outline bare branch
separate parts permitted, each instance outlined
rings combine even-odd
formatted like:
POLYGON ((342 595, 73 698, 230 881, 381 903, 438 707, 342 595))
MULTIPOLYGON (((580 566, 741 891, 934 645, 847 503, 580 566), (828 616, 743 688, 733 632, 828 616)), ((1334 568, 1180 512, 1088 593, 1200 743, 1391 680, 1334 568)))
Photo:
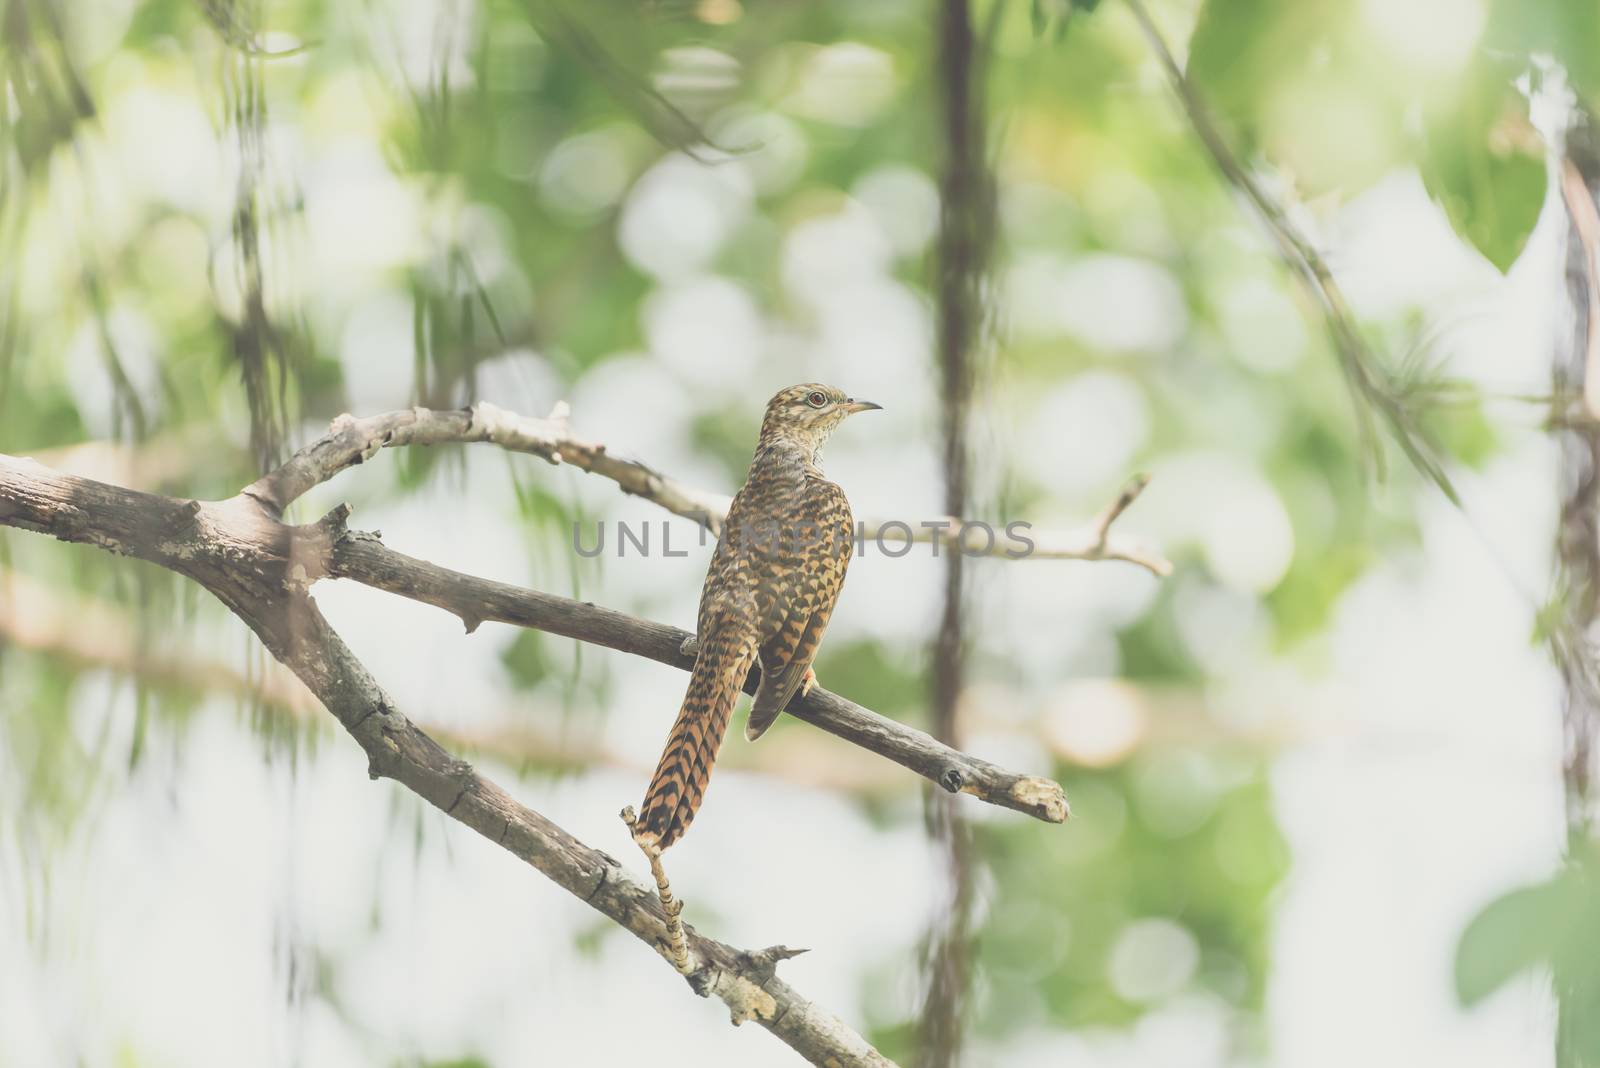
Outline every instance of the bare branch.
MULTIPOLYGON (((14 647, 81 669, 100 669, 138 680, 150 686, 201 693, 255 704, 294 723, 321 722, 322 705, 289 670, 274 662, 247 669, 228 660, 187 649, 179 653, 142 648, 129 612, 110 602, 45 585, 0 567, 0 649, 14 647)), ((600 737, 569 729, 556 730, 528 722, 527 699, 520 699, 514 716, 509 707, 487 727, 451 726, 430 707, 415 717, 420 727, 454 752, 474 755, 519 769, 576 770, 610 768, 648 776, 656 763, 607 745, 600 737)), ((737 745, 722 753, 718 764, 815 789, 859 795, 887 795, 906 788, 909 782, 900 770, 860 747, 844 750, 814 731, 770 733, 759 746, 737 745)))
MULTIPOLYGON (((168 498, 56 473, 34 462, 0 455, 0 525, 31 530, 150 561, 193 579, 220 598, 323 703, 367 753, 371 775, 392 778, 433 805, 519 857, 665 956, 666 920, 655 892, 606 854, 593 850, 462 762, 408 720, 323 617, 304 589, 306 567, 328 553, 336 522, 305 528, 287 528, 252 497, 205 503, 168 498)), ((891 1063, 850 1027, 776 978, 772 967, 791 952, 782 947, 746 953, 688 930, 689 981, 698 994, 720 998, 735 1024, 754 1019, 814 1064, 892 1068, 891 1063)))
POLYGON ((1090 523, 1076 531, 1034 531, 1028 527, 1026 536, 1031 545, 1025 552, 1002 542, 983 526, 946 517, 943 527, 921 526, 908 537, 903 536, 904 524, 896 525, 892 535, 879 524, 866 523, 864 537, 883 540, 892 544, 939 542, 968 556, 1007 556, 1018 559, 1080 560, 1084 561, 1117 560, 1137 564, 1161 578, 1170 575, 1174 566, 1170 560, 1154 550, 1110 536, 1110 527, 1138 497, 1149 483, 1149 475, 1137 475, 1127 482, 1114 500, 1090 523))
POLYGON ((644 497, 679 515, 718 523, 725 514, 731 498, 693 490, 637 461, 613 458, 605 445, 573 437, 568 427, 568 407, 563 401, 544 419, 527 418, 484 401, 466 409, 442 410, 414 408, 358 419, 346 414, 333 420, 328 434, 298 451, 285 465, 264 476, 243 492, 280 513, 301 495, 350 466, 363 462, 385 447, 455 443, 491 442, 505 449, 540 456, 554 464, 566 464, 613 480, 627 493, 644 497))
MULTIPOLYGON (((334 541, 328 573, 440 607, 460 617, 470 632, 486 619, 542 630, 644 657, 688 671, 695 662, 694 637, 687 631, 575 600, 463 574, 391 550, 371 535, 353 532, 334 541)), ((1071 813, 1060 785, 1048 779, 1017 774, 942 744, 925 733, 882 716, 816 685, 804 696, 793 699, 786 712, 897 763, 950 791, 970 794, 986 802, 1022 812, 1047 822, 1063 823, 1071 813)), ((759 676, 753 672, 744 687, 753 694, 759 676)))
MULTIPOLYGON (((118 605, 37 582, 0 567, 0 647, 13 647, 78 668, 102 669, 150 684, 262 703, 265 710, 301 722, 323 714, 321 704, 290 671, 275 662, 246 669, 220 657, 140 649, 131 615, 118 605)), ((625 753, 582 731, 548 729, 529 721, 526 698, 519 698, 514 717, 509 708, 482 727, 451 726, 427 707, 413 721, 453 752, 470 754, 515 768, 616 769, 648 776, 656 757, 625 753)), ((843 750, 818 731, 769 732, 759 745, 733 745, 719 756, 718 765, 841 794, 889 796, 908 784, 901 770, 861 747, 843 750)), ((1144 685, 1115 680, 1122 699, 1138 710, 1138 745, 1152 747, 1243 744, 1268 752, 1304 741, 1304 734, 1280 722, 1243 724, 1217 717, 1201 693, 1181 685, 1144 685)), ((1071 691, 1042 704, 1024 690, 989 686, 987 701, 962 710, 962 721, 973 734, 1011 736, 1039 746, 1067 765, 1085 762, 1085 755, 1059 729, 1086 703, 1071 691), (1029 714, 1021 721, 992 710, 1026 708, 1029 714)), ((1091 692, 1112 684, 1109 679, 1074 679, 1091 692)), ((1090 754, 1091 766, 1106 758, 1090 754)))
MULTIPOLYGON (((368 753, 370 774, 394 779, 448 815, 505 848, 669 959, 667 920, 653 890, 604 853, 593 850, 538 813, 522 805, 464 761, 457 761, 405 718, 324 619, 309 597, 297 595, 292 613, 245 619, 274 653, 310 687, 368 753)), ((745 952, 698 934, 687 930, 688 980, 697 993, 724 1001, 734 1025, 754 1019, 814 1064, 886 1066, 891 1064, 847 1024, 808 1000, 762 967, 762 952, 745 952)))
MULTIPOLYGON (((419 443, 443 433, 462 433, 470 412, 437 413, 424 410, 421 419, 378 417, 376 427, 358 430, 353 420, 326 439, 300 451, 286 466, 234 499, 204 504, 147 494, 56 473, 31 461, 0 457, 0 493, 9 475, 17 493, 49 485, 62 507, 50 513, 56 536, 146 558, 184 574, 190 538, 201 531, 235 559, 272 559, 295 589, 304 589, 324 575, 335 574, 444 608, 461 617, 470 633, 485 618, 526 626, 639 655, 688 670, 694 659, 692 636, 686 631, 561 597, 470 576, 393 552, 369 535, 345 534, 342 509, 318 524, 289 528, 271 514, 278 487, 316 484, 320 473, 338 471, 374 441, 419 443), (102 506, 114 506, 155 526, 122 532, 96 515, 102 506)), ((793 715, 892 760, 952 792, 962 792, 1049 822, 1064 822, 1071 812, 1060 785, 1050 780, 1011 772, 943 745, 928 736, 818 687, 786 709, 793 715)), ((0 499, 0 524, 27 526, 26 516, 9 519, 0 499)), ((496 431, 494 440, 533 441, 496 431)))
MULTIPOLYGON (((670 512, 719 530, 732 497, 691 487, 639 461, 612 456, 606 445, 574 437, 569 428, 570 409, 563 401, 544 419, 522 416, 482 401, 467 409, 443 410, 412 408, 359 419, 347 414, 334 419, 327 434, 298 451, 289 461, 244 491, 280 516, 292 501, 347 468, 366 461, 386 447, 486 442, 609 478, 626 493, 649 500, 670 512)), ((1034 546, 1027 558, 1066 560, 1117 560, 1134 563, 1162 576, 1172 573, 1172 563, 1147 547, 1109 537, 1109 525, 1143 490, 1143 481, 1111 514, 1082 531, 1028 532, 1034 546)), ((928 543, 936 539, 971 556, 1007 556, 1008 544, 994 537, 980 541, 971 535, 987 526, 946 518, 944 528, 918 527, 903 523, 868 520, 862 524, 863 537, 888 543, 928 543)))

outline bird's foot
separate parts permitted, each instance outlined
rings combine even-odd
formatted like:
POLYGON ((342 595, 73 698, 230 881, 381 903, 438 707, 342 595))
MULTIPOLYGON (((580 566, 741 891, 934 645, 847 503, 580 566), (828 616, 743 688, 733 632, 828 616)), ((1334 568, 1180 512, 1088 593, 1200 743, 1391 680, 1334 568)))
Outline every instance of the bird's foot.
POLYGON ((666 936, 666 956, 680 974, 690 976, 694 969, 689 955, 686 932, 681 917, 683 902, 673 895, 661 861, 662 851, 655 832, 644 830, 639 826, 636 813, 631 805, 621 811, 621 818, 628 827, 634 841, 645 855, 655 882, 665 918, 666 936))
POLYGON ((817 677, 814 670, 808 666, 802 679, 799 693, 802 698, 806 697, 818 683, 817 677))

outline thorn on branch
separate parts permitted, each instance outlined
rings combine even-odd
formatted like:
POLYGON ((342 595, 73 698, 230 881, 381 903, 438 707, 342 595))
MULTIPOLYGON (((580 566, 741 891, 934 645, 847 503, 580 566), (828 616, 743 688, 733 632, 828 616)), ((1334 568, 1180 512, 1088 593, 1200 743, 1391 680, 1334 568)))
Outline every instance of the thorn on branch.
POLYGON ((328 535, 331 542, 336 542, 344 538, 347 533, 347 522, 353 511, 352 507, 347 503, 342 502, 331 510, 319 520, 317 525, 328 535))
POLYGON ((777 964, 811 951, 806 948, 794 948, 782 945, 774 945, 761 950, 740 954, 740 963, 754 978, 758 985, 763 985, 775 976, 777 964))
POLYGON ((186 533, 194 528, 203 507, 200 501, 191 499, 183 502, 178 511, 167 525, 167 533, 171 536, 177 536, 186 533))

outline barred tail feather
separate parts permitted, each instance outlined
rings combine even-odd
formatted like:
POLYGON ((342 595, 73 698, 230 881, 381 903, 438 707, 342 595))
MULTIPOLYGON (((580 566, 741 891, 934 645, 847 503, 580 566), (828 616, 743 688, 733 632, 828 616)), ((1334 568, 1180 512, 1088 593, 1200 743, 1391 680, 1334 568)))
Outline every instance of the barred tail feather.
POLYGON ((659 848, 668 848, 685 833, 700 805, 733 710, 757 651, 754 639, 746 643, 721 640, 700 650, 685 697, 645 796, 637 825, 640 834, 653 835, 659 848))

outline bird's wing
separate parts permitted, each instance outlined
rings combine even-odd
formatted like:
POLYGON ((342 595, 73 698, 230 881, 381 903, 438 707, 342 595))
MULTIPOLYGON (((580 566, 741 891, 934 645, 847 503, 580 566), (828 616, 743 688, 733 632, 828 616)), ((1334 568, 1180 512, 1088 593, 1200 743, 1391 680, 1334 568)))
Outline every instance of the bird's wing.
POLYGON ((806 620, 797 642, 795 654, 785 661, 775 662, 769 667, 763 662, 761 681, 750 711, 745 734, 748 740, 756 740, 769 728, 802 685, 806 672, 811 666, 831 612, 831 605, 813 613, 806 620))
POLYGON ((761 681, 753 702, 746 730, 747 739, 754 740, 767 730, 797 692, 813 662, 842 586, 853 548, 853 521, 842 491, 834 484, 823 482, 815 505, 816 536, 806 536, 786 594, 782 620, 775 634, 760 647, 761 681))

